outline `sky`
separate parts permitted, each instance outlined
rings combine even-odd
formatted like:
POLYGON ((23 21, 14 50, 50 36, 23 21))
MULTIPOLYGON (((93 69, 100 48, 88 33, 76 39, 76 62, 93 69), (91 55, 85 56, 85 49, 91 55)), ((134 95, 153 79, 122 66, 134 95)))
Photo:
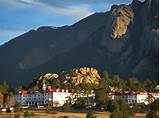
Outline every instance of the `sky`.
POLYGON ((84 18, 96 12, 104 12, 109 11, 111 6, 114 4, 127 4, 131 3, 131 0, 0 0, 0 45, 1 45, 15 37, 16 37, 32 29, 36 29, 41 26, 55 26, 57 27, 65 25, 71 25, 84 18))

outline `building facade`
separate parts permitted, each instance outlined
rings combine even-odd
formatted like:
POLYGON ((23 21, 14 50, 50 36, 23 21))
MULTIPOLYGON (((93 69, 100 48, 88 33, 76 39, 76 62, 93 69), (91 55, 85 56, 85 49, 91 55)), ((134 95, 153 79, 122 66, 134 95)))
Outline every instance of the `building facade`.
POLYGON ((40 91, 31 92, 25 91, 21 91, 17 94, 14 95, 14 104, 18 103, 17 102, 24 106, 28 106, 43 105, 51 105, 56 107, 63 106, 63 104, 67 102, 68 98, 71 94, 71 93, 67 91, 69 90, 59 89, 55 89, 54 91, 38 92, 40 91))
POLYGON ((83 92, 77 92, 73 90, 70 91, 66 89, 53 89, 49 86, 48 85, 47 90, 44 86, 43 88, 43 92, 36 91, 32 92, 26 91, 19 91, 19 93, 15 94, 14 97, 14 106, 17 103, 19 103, 24 106, 39 106, 43 105, 44 106, 48 106, 59 107, 64 105, 67 101, 71 103, 72 104, 74 104, 77 99, 77 98, 84 97, 92 97, 94 100, 95 96, 94 91, 90 91, 92 92, 88 94, 84 94, 86 93, 82 91, 83 92))
POLYGON ((159 93, 155 93, 143 92, 136 92, 132 93, 117 93, 119 94, 111 93, 107 95, 111 97, 111 99, 121 99, 125 100, 128 104, 141 103, 143 103, 147 105, 147 103, 148 105, 150 101, 148 100, 150 99, 152 103, 155 99, 158 99, 159 97, 159 93))

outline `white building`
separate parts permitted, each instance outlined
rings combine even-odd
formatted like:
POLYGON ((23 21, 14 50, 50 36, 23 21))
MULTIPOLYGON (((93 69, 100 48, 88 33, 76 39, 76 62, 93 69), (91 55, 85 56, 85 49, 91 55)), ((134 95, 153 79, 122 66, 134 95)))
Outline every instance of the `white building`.
POLYGON ((14 95, 14 104, 18 103, 17 102, 24 106, 29 106, 42 105, 58 107, 62 106, 68 101, 72 103, 73 104, 78 99, 76 98, 83 97, 92 97, 94 98, 95 96, 94 91, 91 91, 91 93, 86 95, 86 94, 83 93, 85 92, 78 93, 80 92, 69 92, 68 90, 64 89, 53 89, 50 87, 48 87, 44 92, 34 91, 36 92, 21 91, 17 94, 14 95))
POLYGON ((159 93, 153 93, 143 92, 139 92, 137 93, 128 93, 114 94, 113 93, 109 94, 108 95, 113 99, 124 99, 128 104, 139 103, 143 103, 147 105, 148 104, 148 100, 147 99, 149 95, 152 96, 153 96, 153 102, 154 100, 159 98, 159 93))
POLYGON ((29 106, 40 105, 47 105, 52 104, 52 106, 59 107, 59 106, 63 106, 63 105, 68 99, 68 98, 71 94, 72 93, 68 92, 68 90, 63 89, 59 90, 61 89, 55 89, 54 91, 40 92, 36 91, 38 92, 34 92, 30 93, 32 92, 29 93, 28 91, 21 91, 17 94, 14 95, 14 104, 18 102, 18 103, 22 103, 20 104, 25 106, 27 105, 29 106))

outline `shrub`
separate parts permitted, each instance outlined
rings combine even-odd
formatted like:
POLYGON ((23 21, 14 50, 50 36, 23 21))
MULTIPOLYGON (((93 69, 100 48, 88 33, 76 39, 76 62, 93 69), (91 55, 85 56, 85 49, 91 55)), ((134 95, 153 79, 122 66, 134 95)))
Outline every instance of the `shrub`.
POLYGON ((35 116, 35 113, 33 112, 30 113, 31 116, 35 116))
POLYGON ((31 118, 31 113, 29 111, 25 111, 23 115, 24 117, 25 118, 31 118))
POLYGON ((97 116, 93 114, 95 113, 91 112, 88 112, 86 116, 86 118, 97 118, 97 116))
POLYGON ((70 110, 70 107, 68 103, 65 103, 62 107, 62 111, 64 111, 65 112, 70 110))
POLYGON ((117 110, 113 111, 113 113, 111 114, 111 118, 123 118, 123 113, 121 112, 122 111, 117 110))
POLYGON ((63 116, 63 118, 70 118, 67 116, 63 116))
POLYGON ((51 113, 51 112, 47 107, 46 112, 47 114, 51 113))
POLYGON ((73 106, 74 107, 80 109, 85 108, 86 107, 85 103, 86 105, 86 98, 82 97, 79 98, 78 97, 76 101, 73 106))
POLYGON ((109 112, 113 112, 114 110, 118 110, 119 109, 119 105, 116 100, 109 100, 108 102, 107 109, 109 112))
POLYGON ((20 118, 20 114, 16 114, 15 113, 14 118, 20 118))
POLYGON ((148 112, 148 113, 146 117, 147 118, 158 118, 158 117, 155 111, 152 111, 148 112))
POLYGON ((23 110, 22 105, 21 104, 17 102, 14 107, 14 111, 17 112, 22 112, 23 110))
POLYGON ((6 113, 11 113, 11 111, 8 107, 6 110, 6 113))

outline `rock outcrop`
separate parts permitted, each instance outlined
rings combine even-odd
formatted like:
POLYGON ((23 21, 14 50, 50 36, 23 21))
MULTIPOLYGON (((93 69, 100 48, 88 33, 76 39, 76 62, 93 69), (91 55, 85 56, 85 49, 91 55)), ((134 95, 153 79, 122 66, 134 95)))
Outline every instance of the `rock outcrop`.
POLYGON ((42 81, 44 83, 47 81, 51 81, 55 79, 59 78, 59 75, 55 73, 48 73, 44 75, 39 77, 38 81, 42 81))
POLYGON ((70 72, 72 73, 67 74, 66 79, 64 82, 66 84, 69 82, 71 82, 72 85, 77 85, 85 83, 84 84, 90 83, 88 84, 93 84, 98 85, 100 82, 100 75, 98 74, 98 70, 94 68, 84 67, 85 68, 74 69, 70 72))
POLYGON ((133 21, 134 15, 134 13, 131 7, 127 5, 113 5, 111 9, 111 13, 113 21, 112 22, 112 30, 111 37, 114 39, 118 39, 124 35, 126 33, 129 26, 133 21))
POLYGON ((31 85, 43 85, 44 83, 48 85, 53 84, 54 81, 58 79, 58 81, 64 83, 64 85, 68 85, 69 84, 73 86, 76 86, 80 84, 93 84, 98 85, 100 82, 100 76, 97 69, 90 67, 92 68, 86 67, 82 67, 80 68, 72 69, 71 71, 67 71, 64 73, 47 73, 41 76, 37 79, 33 80, 30 84, 31 85))

